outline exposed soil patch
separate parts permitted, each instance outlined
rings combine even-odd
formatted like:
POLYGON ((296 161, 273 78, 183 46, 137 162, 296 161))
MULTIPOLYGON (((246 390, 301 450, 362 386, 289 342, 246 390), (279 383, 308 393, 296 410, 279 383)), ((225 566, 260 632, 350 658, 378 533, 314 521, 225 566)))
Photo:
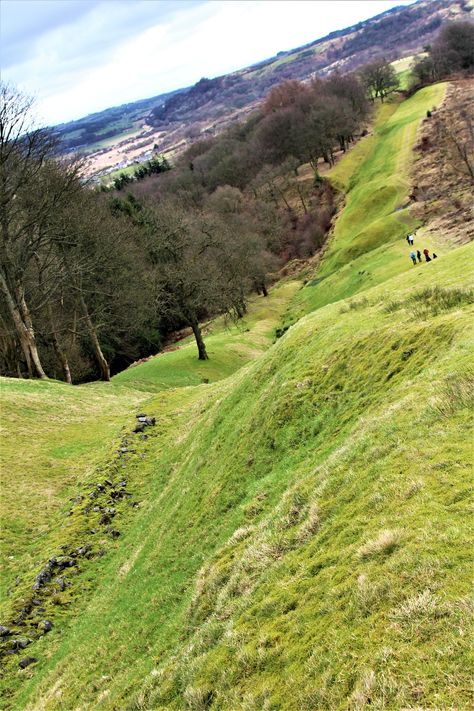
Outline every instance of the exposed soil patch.
POLYGON ((474 103, 474 79, 454 81, 449 85, 444 103, 440 108, 432 111, 430 116, 425 118, 419 130, 412 173, 412 185, 411 196, 413 214, 427 225, 426 233, 442 239, 449 243, 458 245, 474 240, 474 210, 472 196, 474 184, 466 161, 470 161, 470 165, 474 167, 474 147, 473 132, 474 120, 472 107, 474 103), (462 158, 460 150, 466 152, 466 159, 462 158))

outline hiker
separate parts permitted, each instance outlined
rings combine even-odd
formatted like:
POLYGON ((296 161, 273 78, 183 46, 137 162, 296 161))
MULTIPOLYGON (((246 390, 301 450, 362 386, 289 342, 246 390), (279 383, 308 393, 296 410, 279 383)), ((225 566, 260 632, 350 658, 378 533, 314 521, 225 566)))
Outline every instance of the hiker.
POLYGON ((437 257, 436 253, 433 252, 432 258, 434 259, 438 258, 437 257))
POLYGON ((412 233, 410 233, 407 238, 410 246, 413 246, 414 242, 414 234, 412 233))
POLYGON ((427 262, 431 261, 431 257, 429 255, 429 250, 425 248, 423 251, 423 253, 425 257, 425 261, 427 262))
POLYGON ((410 258, 411 258, 414 265, 418 264, 417 263, 417 260, 416 255, 414 251, 411 251, 410 254, 410 258))
POLYGON ((419 263, 421 263, 422 259, 421 257, 421 253, 419 249, 418 249, 416 253, 417 257, 419 263))

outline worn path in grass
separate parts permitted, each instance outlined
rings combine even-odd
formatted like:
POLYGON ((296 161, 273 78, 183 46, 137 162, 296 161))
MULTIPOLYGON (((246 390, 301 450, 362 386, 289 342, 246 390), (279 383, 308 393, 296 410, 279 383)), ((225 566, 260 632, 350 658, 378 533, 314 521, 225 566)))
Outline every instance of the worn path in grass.
MULTIPOLYGON (((410 185, 409 170, 417 130, 427 110, 440 105, 447 89, 444 83, 423 89, 403 103, 387 103, 380 108, 372 134, 364 139, 327 174, 335 185, 346 192, 346 203, 335 225, 331 241, 315 277, 296 295, 288 316, 289 321, 333 301, 350 296, 412 268, 408 247, 404 237, 408 232, 416 229, 417 224, 410 214, 408 194, 410 185)), ((439 256, 446 252, 441 235, 437 243, 423 237, 423 228, 416 232, 415 248, 436 250, 439 256)))

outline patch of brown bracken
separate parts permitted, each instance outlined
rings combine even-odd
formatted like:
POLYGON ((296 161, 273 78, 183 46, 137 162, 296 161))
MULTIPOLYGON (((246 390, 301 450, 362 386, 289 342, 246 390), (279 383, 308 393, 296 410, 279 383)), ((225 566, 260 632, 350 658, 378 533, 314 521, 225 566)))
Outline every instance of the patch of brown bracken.
POLYGON ((459 143, 467 152, 467 158, 474 167, 474 144, 472 140, 474 95, 474 79, 452 81, 448 87, 445 99, 441 107, 426 106, 431 115, 426 117, 420 126, 411 177, 412 187, 410 197, 412 201, 411 213, 425 224, 425 234, 440 237, 449 244, 458 245, 474 240, 474 205, 472 200, 473 180, 469 173, 466 163, 460 156, 454 141, 459 143))

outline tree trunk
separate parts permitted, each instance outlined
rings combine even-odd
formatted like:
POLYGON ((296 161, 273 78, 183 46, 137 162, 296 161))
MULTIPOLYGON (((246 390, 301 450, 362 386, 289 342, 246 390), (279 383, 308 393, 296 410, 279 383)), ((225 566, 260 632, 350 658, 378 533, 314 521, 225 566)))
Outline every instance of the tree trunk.
POLYGON ((110 371, 109 366, 103 354, 96 332, 89 314, 87 306, 82 294, 80 294, 80 303, 85 319, 87 328, 93 347, 94 352, 101 374, 101 379, 105 381, 110 381, 110 371))
POLYGON ((51 306, 48 302, 48 317, 51 328, 51 334, 54 351, 62 369, 65 382, 72 385, 72 379, 67 357, 59 342, 54 324, 54 321, 51 306))
POLYGON ((307 207, 304 200, 299 183, 297 181, 296 185, 297 191, 305 214, 309 213, 308 212, 307 207))
POLYGON ((261 285, 262 292, 264 297, 267 297, 268 295, 267 287, 266 286, 265 281, 262 280, 261 285))
POLYGON ((31 316, 25 300, 23 291, 20 292, 20 306, 28 337, 29 348, 32 362, 33 362, 35 369, 39 378, 46 380, 47 376, 43 369, 40 359, 37 347, 31 316))
POLYGON ((207 360, 208 358, 205 345, 199 325, 198 321, 194 318, 191 322, 191 325, 198 349, 198 360, 207 360))
POLYGON ((47 377, 43 369, 38 352, 33 328, 28 308, 22 294, 20 295, 21 310, 11 293, 4 275, 0 273, 0 287, 4 295, 8 309, 17 333, 21 348, 25 357, 29 377, 34 377, 35 371, 40 379, 46 379, 47 377), (24 321, 26 316, 27 322, 24 321))

